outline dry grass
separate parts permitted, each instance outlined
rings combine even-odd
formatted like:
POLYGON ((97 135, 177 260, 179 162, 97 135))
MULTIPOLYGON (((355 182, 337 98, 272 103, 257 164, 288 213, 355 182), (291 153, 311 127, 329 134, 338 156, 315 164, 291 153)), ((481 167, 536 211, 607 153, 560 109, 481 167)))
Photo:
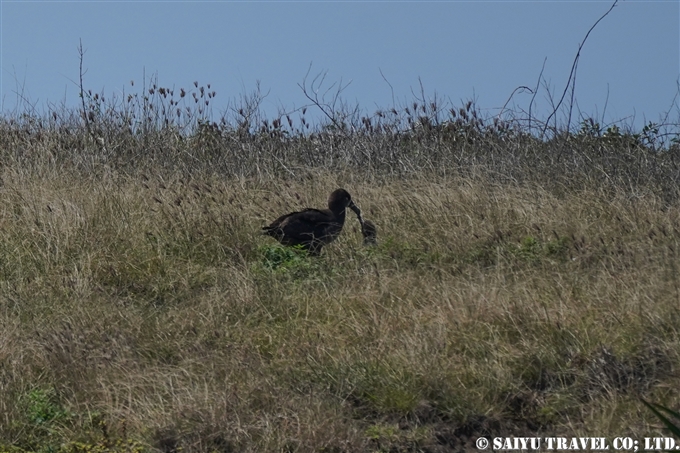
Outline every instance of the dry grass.
POLYGON ((255 92, 214 122, 208 106, 216 94, 208 86, 176 91, 151 83, 145 91, 116 100, 84 91, 83 111, 57 110, 43 117, 25 113, 0 120, 0 453, 201 452, 442 452, 471 450, 477 436, 642 436, 660 433, 659 423, 640 402, 640 396, 677 408, 679 351, 680 153, 677 124, 651 124, 638 134, 583 119, 581 131, 559 131, 539 138, 541 123, 506 110, 502 118, 484 118, 470 101, 460 109, 434 98, 364 116, 352 108, 332 113, 330 123, 311 126, 304 109, 264 121, 257 108, 263 97, 255 92), (331 190, 344 186, 378 229, 378 247, 364 247, 358 222, 352 217, 340 238, 315 259, 282 247, 258 231, 280 214, 308 206, 323 206, 331 190))
POLYGON ((680 246, 680 210, 651 194, 636 199, 583 188, 558 195, 533 184, 490 183, 483 177, 417 177, 369 181, 348 171, 333 174, 310 169, 306 178, 288 179, 199 175, 101 172, 94 176, 52 168, 39 172, 4 167, 0 192, 0 411, 0 451, 13 445, 21 451, 269 451, 457 451, 472 447, 476 435, 643 436, 658 432, 658 424, 637 400, 642 396, 677 407, 680 286, 677 255, 680 246), (340 238, 316 259, 280 251, 274 241, 258 234, 259 227, 287 210, 319 205, 339 186, 346 187, 379 230, 379 247, 363 248, 358 223, 351 220, 340 238), (280 256, 278 266, 264 257, 280 256))

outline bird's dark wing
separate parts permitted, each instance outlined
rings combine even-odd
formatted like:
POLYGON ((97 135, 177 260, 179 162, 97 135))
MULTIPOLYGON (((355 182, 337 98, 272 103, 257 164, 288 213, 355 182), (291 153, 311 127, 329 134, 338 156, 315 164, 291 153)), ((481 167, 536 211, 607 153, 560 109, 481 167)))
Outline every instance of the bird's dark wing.
POLYGON ((308 241, 323 234, 323 228, 331 221, 331 215, 323 210, 309 208, 304 210, 283 215, 270 224, 269 226, 263 227, 264 233, 279 238, 285 236, 287 239, 295 241, 308 241))

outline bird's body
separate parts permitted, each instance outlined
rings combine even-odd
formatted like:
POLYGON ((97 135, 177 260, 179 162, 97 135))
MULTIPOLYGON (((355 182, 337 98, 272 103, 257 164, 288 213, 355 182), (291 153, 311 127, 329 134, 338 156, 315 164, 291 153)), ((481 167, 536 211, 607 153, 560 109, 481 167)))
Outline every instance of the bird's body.
POLYGON ((336 239, 341 232, 344 225, 346 214, 346 208, 350 208, 360 217, 360 210, 352 201, 349 193, 343 189, 337 189, 330 195, 328 203, 329 209, 318 209, 308 208, 300 211, 282 215, 268 226, 263 227, 264 234, 273 237, 283 244, 291 246, 300 245, 311 254, 318 255, 323 247, 336 239))

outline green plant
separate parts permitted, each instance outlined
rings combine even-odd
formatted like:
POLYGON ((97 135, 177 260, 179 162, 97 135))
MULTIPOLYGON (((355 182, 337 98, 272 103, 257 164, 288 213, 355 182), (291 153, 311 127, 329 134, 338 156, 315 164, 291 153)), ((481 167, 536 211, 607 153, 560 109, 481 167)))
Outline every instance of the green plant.
POLYGON ((309 270, 313 265, 307 252, 303 246, 293 246, 289 247, 274 245, 272 246, 262 246, 260 249, 262 256, 261 266, 265 269, 281 272, 291 272, 305 270, 309 270))
POLYGON ((38 388, 29 392, 25 397, 25 408, 28 421, 35 426, 49 426, 50 424, 62 422, 68 419, 70 415, 62 406, 53 388, 38 388))
POLYGON ((680 413, 677 412, 657 403, 649 402, 644 399, 641 399, 642 403, 651 411, 656 415, 659 420, 663 423, 670 432, 678 438, 680 438, 680 413))

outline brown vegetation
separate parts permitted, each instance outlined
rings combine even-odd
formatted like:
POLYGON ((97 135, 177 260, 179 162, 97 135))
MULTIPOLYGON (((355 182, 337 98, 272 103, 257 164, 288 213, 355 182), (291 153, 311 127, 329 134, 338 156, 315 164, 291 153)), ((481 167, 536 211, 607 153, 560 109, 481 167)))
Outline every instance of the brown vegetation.
POLYGON ((186 131, 167 114, 147 121, 140 110, 95 104, 86 129, 81 118, 62 110, 46 118, 19 116, 0 121, 0 451, 322 452, 403 451, 441 452, 473 450, 477 436, 658 436, 659 424, 638 400, 641 396, 677 408, 680 326, 678 145, 652 143, 640 134, 599 131, 585 120, 582 131, 540 138, 517 122, 483 119, 471 103, 439 120, 443 108, 427 102, 352 122, 352 117, 308 129, 283 118, 255 127, 247 109, 235 110, 242 122, 188 122, 186 131), (341 236, 317 258, 274 244, 259 233, 271 212, 284 212, 316 203, 337 187, 345 187, 381 231, 377 247, 363 247, 360 223, 349 219, 341 236))

